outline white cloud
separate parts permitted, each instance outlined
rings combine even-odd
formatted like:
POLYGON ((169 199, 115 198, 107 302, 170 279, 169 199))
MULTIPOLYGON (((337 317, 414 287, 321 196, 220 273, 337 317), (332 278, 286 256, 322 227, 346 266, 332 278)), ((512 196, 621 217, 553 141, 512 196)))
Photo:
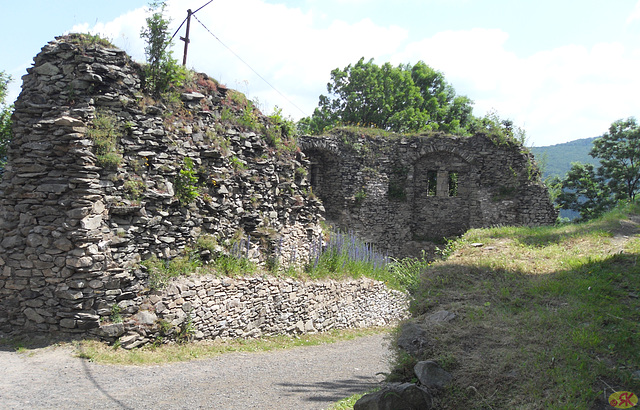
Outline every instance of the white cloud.
MULTIPOLYGON (((365 18, 353 24, 338 20, 329 21, 314 12, 265 3, 261 0, 245 0, 241 2, 215 2, 198 12, 197 17, 222 41, 283 94, 284 98, 266 84, 204 29, 197 20, 192 20, 188 66, 211 75, 227 85, 258 98, 268 113, 275 104, 297 119, 303 116, 296 106, 309 116, 317 104, 319 95, 325 93, 332 69, 355 63, 362 57, 375 59, 377 63, 415 63, 420 60, 441 71, 458 92, 475 100, 475 115, 483 115, 491 109, 523 126, 535 145, 545 145, 600 135, 616 119, 640 114, 640 102, 635 95, 640 87, 640 48, 629 49, 618 43, 602 43, 591 46, 567 45, 525 56, 518 55, 508 49, 509 34, 502 30, 477 28, 463 31, 445 31, 423 39, 410 39, 407 29, 395 26, 383 27, 365 18)), ((105 34, 139 60, 143 59, 144 42, 138 37, 146 15, 143 8, 96 26, 91 31, 105 34)), ((169 2, 169 12, 173 19, 173 30, 186 16, 186 8, 192 6, 194 10, 202 4, 169 2)), ((175 55, 181 59, 183 42, 176 40, 175 55)))
POLYGON ((475 101, 475 113, 480 116, 494 108, 501 117, 510 118, 526 129, 529 136, 536 145, 548 145, 576 139, 597 136, 606 131, 610 123, 619 118, 640 114, 640 103, 637 99, 634 90, 640 89, 640 80, 636 74, 640 69, 640 57, 637 50, 628 50, 618 43, 599 43, 590 48, 576 45, 565 46, 527 56, 518 56, 506 49, 508 34, 498 30, 473 29, 468 31, 447 31, 411 44, 395 56, 396 60, 423 61, 444 73, 446 78, 460 94, 466 95, 475 101))
POLYGON ((634 9, 627 19, 627 24, 631 23, 637 20, 640 20, 640 2, 639 0, 636 4, 634 9))
POLYGON ((91 33, 99 35, 110 40, 117 46, 124 50, 135 59, 139 61, 144 61, 144 43, 140 36, 140 32, 145 23, 146 13, 145 8, 139 8, 116 18, 112 21, 105 23, 100 22, 92 26, 86 23, 75 25, 69 32, 91 33))
MULTIPOLYGON (((198 71, 205 72, 229 86, 247 94, 251 98, 257 97, 264 105, 264 110, 270 112, 273 105, 278 105, 295 118, 300 118, 303 114, 310 115, 317 104, 319 95, 326 92, 326 86, 332 69, 354 63, 361 57, 376 58, 394 52, 408 36, 407 31, 397 26, 381 27, 366 18, 352 25, 337 19, 324 26, 320 26, 323 19, 312 12, 303 12, 299 9, 278 5, 267 4, 260 0, 246 0, 241 2, 215 2, 198 12, 191 22, 191 41, 188 54, 188 66, 198 71), (251 68, 257 72, 287 98, 285 99, 255 74, 251 68), (248 64, 250 68, 226 48, 228 47, 248 64), (219 41, 207 31, 205 27, 217 37, 219 41)), ((141 8, 107 23, 100 23, 92 27, 87 24, 75 26, 72 31, 93 32, 111 38, 116 45, 123 48, 137 60, 144 60, 144 43, 138 35, 145 24, 145 9, 141 8)), ((192 4, 181 2, 170 2, 166 13, 172 20, 173 31, 186 16, 186 9, 192 4)), ((184 35, 184 27, 174 41, 174 57, 182 60, 183 42, 176 39, 184 35)))

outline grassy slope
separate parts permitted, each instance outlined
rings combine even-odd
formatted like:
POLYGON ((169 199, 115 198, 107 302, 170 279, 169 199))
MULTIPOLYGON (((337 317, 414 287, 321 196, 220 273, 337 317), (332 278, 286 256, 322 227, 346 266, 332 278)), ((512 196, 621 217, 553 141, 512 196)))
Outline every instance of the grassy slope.
POLYGON ((632 373, 640 369, 640 267, 637 263, 640 252, 640 206, 612 213, 599 220, 585 224, 534 228, 518 228, 508 227, 470 231, 456 244, 449 259, 432 265, 424 274, 422 284, 413 307, 413 314, 420 320, 423 316, 444 309, 454 312, 459 316, 447 325, 429 325, 430 343, 420 358, 400 357, 394 377, 407 380, 413 376, 408 371, 416 359, 435 359, 454 376, 454 382, 439 399, 438 408, 458 409, 489 408, 589 408, 607 404, 605 400, 614 390, 628 390, 640 395, 640 380, 633 378, 632 373), (472 247, 471 243, 483 243, 483 247, 472 247))

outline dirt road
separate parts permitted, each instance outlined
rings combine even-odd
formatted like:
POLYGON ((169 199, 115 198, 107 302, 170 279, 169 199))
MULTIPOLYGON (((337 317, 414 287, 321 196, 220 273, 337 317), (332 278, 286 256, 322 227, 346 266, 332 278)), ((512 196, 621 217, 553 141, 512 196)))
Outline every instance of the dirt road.
POLYGON ((146 366, 121 366, 97 364, 75 357, 71 347, 50 347, 17 353, 8 349, 0 350, 0 408, 5 409, 252 409, 325 409, 337 400, 375 387, 383 377, 375 373, 388 371, 388 349, 383 335, 373 335, 345 342, 260 353, 230 353, 214 358, 174 364, 146 366))

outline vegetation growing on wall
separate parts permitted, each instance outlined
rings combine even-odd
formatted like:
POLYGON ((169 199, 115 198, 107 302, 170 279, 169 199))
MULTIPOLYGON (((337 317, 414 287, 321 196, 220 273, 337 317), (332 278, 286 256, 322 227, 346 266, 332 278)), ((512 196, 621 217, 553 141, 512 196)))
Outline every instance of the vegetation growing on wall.
POLYGON ((175 183, 175 194, 181 205, 187 205, 195 200, 199 195, 197 184, 199 179, 194 168, 193 160, 186 156, 183 161, 183 165, 176 176, 175 183))
POLYGON ((111 48, 115 47, 109 39, 104 38, 98 34, 84 33, 73 33, 68 36, 68 40, 70 43, 78 45, 85 49, 88 47, 92 47, 99 46, 111 48))
POLYGON ((141 32, 141 37, 146 41, 145 52, 148 64, 144 67, 145 81, 145 87, 156 95, 160 95, 169 91, 173 88, 179 88, 184 82, 187 75, 187 70, 183 67, 172 57, 172 53, 169 49, 171 42, 169 27, 170 20, 164 17, 164 13, 166 6, 166 2, 154 1, 150 3, 150 11, 152 15, 146 19, 147 26, 141 32))
POLYGON ((123 158, 117 146, 119 131, 116 117, 104 111, 97 111, 94 118, 91 126, 88 131, 88 136, 94 141, 94 149, 97 159, 96 164, 107 169, 116 169, 122 162, 123 158))

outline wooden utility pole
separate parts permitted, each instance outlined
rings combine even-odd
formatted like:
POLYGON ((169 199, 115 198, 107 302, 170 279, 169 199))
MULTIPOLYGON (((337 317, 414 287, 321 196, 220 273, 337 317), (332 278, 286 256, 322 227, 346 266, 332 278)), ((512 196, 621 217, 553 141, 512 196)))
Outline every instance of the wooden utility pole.
POLYGON ((185 42, 184 48, 183 61, 183 66, 186 66, 188 49, 188 46, 190 42, 189 36, 190 32, 190 23, 191 17, 193 13, 192 13, 191 9, 188 9, 188 11, 186 31, 185 37, 180 37, 180 41, 181 40, 185 42))

